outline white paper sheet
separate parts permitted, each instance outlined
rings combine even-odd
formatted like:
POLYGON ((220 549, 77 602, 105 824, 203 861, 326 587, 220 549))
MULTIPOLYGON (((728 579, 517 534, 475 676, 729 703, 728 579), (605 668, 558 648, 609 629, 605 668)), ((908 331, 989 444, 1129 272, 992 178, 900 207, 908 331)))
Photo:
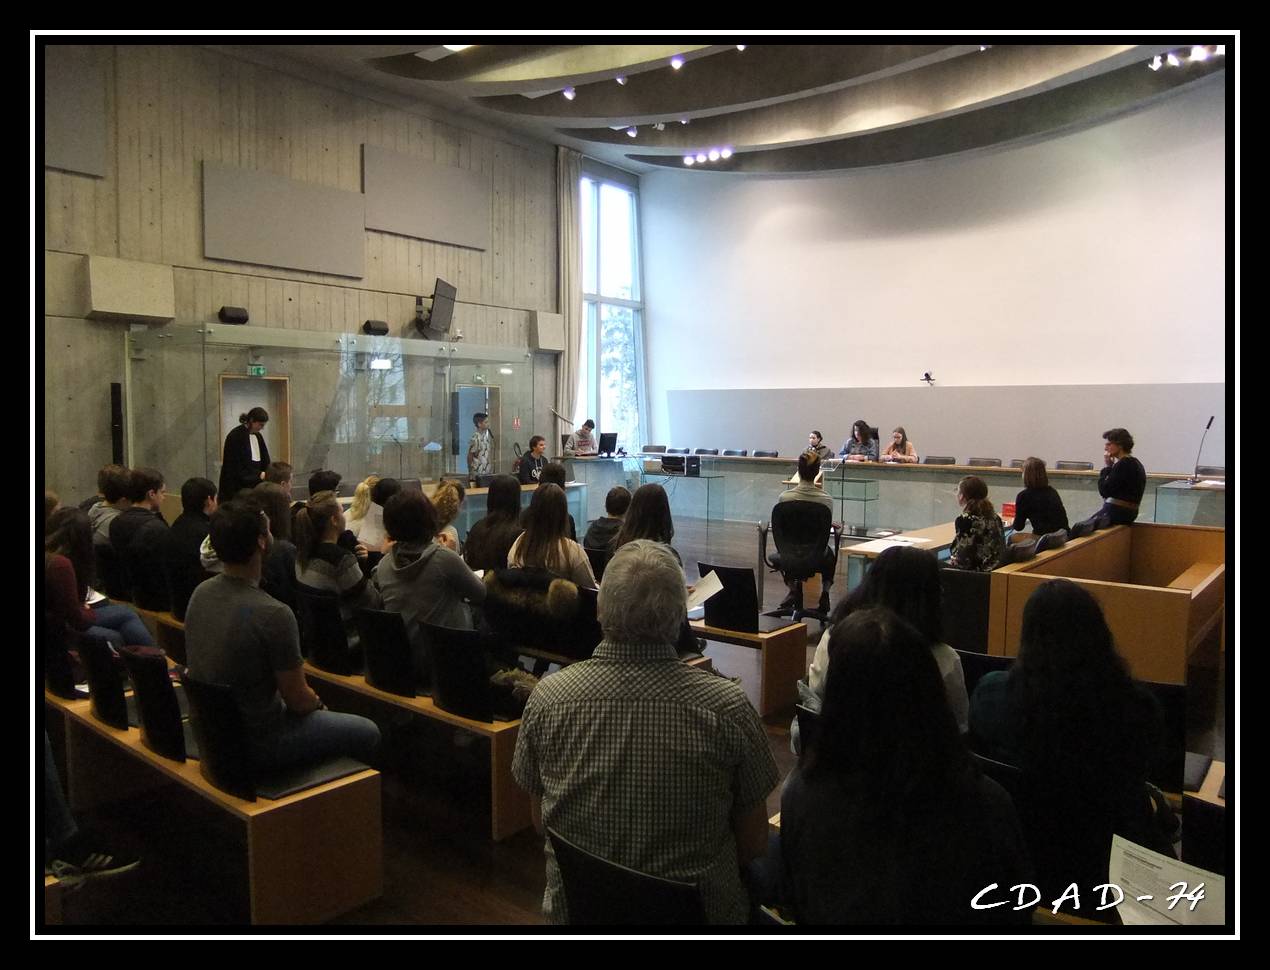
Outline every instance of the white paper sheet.
POLYGON ((704 603, 723 588, 723 584, 717 573, 713 571, 698 581, 692 593, 687 600, 687 609, 692 610, 704 605, 704 603))
MULTIPOLYGON (((1108 881, 1123 892, 1124 898, 1117 910, 1123 922, 1130 925, 1220 925, 1226 921, 1225 877, 1181 862, 1173 857, 1152 851, 1116 835, 1112 842, 1108 881)), ((1111 892, 1108 902, 1116 897, 1111 892)))

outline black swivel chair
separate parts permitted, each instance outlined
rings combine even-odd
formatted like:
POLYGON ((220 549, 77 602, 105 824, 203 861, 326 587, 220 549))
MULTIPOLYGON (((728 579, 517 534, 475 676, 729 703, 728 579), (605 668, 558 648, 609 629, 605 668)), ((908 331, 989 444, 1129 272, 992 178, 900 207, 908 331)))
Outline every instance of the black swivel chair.
POLYGON ((754 457, 773 458, 779 457, 779 452, 774 450, 756 450, 752 453, 754 457))
POLYGON ((921 463, 931 465, 955 465, 956 461, 955 457, 947 456, 927 455, 921 463))
POLYGON ((552 829, 547 829, 561 877, 571 925, 617 925, 698 926, 706 923, 703 900, 697 884, 663 878, 643 873, 604 859, 578 846, 552 829))
POLYGON ((689 454, 689 448, 667 448, 665 453, 672 455, 685 455, 689 454))
POLYGON ((696 448, 693 453, 696 455, 719 456, 719 448, 696 448))
POLYGON ((724 449, 721 455, 728 457, 748 457, 748 449, 724 449))
POLYGON ((1002 467, 1002 460, 999 458, 993 458, 971 457, 968 461, 968 465, 975 467, 1002 467))
POLYGON ((1088 461, 1060 460, 1056 462, 1056 469, 1061 470, 1092 470, 1094 466, 1092 462, 1088 461))
POLYGON ((385 611, 360 608, 355 611, 355 619, 358 629, 364 657, 365 680, 372 686, 389 693, 410 698, 416 697, 420 671, 416 671, 412 655, 411 646, 401 614, 385 611))
POLYGON ((796 583, 794 607, 788 610, 780 610, 768 615, 789 616, 796 623, 806 616, 816 619, 823 625, 828 623, 828 613, 819 609, 805 608, 802 602, 802 582, 820 572, 825 558, 827 542, 832 532, 835 561, 839 551, 841 532, 832 522, 832 510, 819 502, 792 501, 776 503, 772 511, 771 526, 776 552, 768 557, 768 564, 796 583))
POLYGON ((642 449, 643 453, 654 454, 663 454, 667 453, 667 446, 655 444, 645 444, 642 449))
POLYGON ((1010 463, 1010 467, 1014 469, 1022 469, 1025 460, 1021 459, 1012 459, 1010 463))
POLYGON ((1225 478, 1225 466, 1199 465, 1196 469, 1197 474, 1203 478, 1225 478))
POLYGON ((338 596, 333 593, 297 584, 298 621, 302 645, 308 660, 321 670, 340 675, 351 675, 357 671, 357 655, 349 644, 340 612, 338 596))

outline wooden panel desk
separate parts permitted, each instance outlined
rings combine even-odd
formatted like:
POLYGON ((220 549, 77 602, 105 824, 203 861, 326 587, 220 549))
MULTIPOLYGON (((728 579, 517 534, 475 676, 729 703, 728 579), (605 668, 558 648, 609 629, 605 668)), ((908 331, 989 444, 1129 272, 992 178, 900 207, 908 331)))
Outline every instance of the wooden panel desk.
POLYGON ((771 632, 748 633, 707 626, 704 620, 692 620, 690 625, 695 635, 710 640, 760 649, 760 677, 758 713, 764 718, 793 708, 797 700, 797 683, 806 673, 807 625, 801 621, 771 632))
POLYGON ((321 923, 380 896, 384 887, 380 773, 370 769, 275 800, 246 801, 219 790, 202 777, 197 760, 179 762, 161 757, 143 746, 139 729, 118 730, 93 717, 88 700, 68 700, 44 693, 49 715, 60 714, 64 719, 68 800, 76 813, 171 780, 185 786, 239 821, 245 833, 251 922, 255 924, 321 923))
POLYGON ((520 724, 520 720, 485 722, 468 719, 443 710, 430 697, 420 696, 411 698, 383 691, 371 685, 360 675, 340 675, 321 670, 306 662, 304 669, 306 677, 314 683, 333 685, 385 704, 440 722, 489 739, 490 747, 491 834, 492 840, 499 841, 531 825, 529 796, 512 778, 511 765, 520 724))
POLYGON ((949 522, 927 528, 904 532, 892 538, 878 539, 843 547, 842 552, 847 557, 847 589, 853 589, 862 581, 870 562, 888 549, 899 546, 912 546, 936 553, 950 547, 955 537, 955 522, 949 522))

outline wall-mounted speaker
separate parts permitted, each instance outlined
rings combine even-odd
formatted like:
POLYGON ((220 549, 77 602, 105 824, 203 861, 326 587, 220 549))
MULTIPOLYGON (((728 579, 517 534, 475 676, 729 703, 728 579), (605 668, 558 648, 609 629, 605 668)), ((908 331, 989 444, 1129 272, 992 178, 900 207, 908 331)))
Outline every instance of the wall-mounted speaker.
POLYGON ((369 335, 383 336, 388 334, 389 328, 386 322, 378 320, 366 320, 362 327, 362 333, 369 335))
POLYGON ((222 322, 227 324, 242 325, 246 324, 250 318, 247 309, 243 307, 226 306, 222 306, 218 312, 218 319, 222 322))

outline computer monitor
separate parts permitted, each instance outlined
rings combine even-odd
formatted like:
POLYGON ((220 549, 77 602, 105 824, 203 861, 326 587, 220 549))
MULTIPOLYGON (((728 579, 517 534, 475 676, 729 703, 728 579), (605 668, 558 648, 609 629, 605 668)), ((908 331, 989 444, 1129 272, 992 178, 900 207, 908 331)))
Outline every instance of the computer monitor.
POLYGON ((598 454, 611 456, 616 450, 618 436, 616 432, 603 432, 599 435, 598 454))

